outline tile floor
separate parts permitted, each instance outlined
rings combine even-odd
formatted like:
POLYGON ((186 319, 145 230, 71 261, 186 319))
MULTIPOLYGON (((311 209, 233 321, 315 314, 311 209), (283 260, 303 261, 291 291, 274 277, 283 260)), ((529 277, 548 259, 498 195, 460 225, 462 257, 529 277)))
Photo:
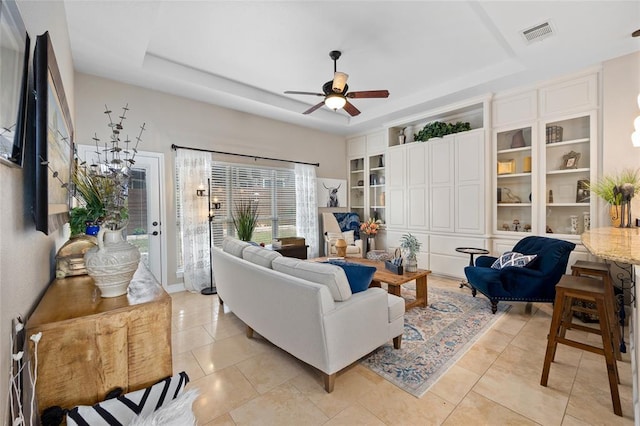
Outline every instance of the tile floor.
MULTIPOLYGON (((552 365, 548 388, 539 385, 551 315, 552 304, 536 304, 528 311, 525 304, 517 303, 420 399, 406 393, 357 363, 338 373, 333 394, 325 394, 320 373, 269 343, 258 335, 251 339, 246 338, 244 323, 219 305, 217 297, 182 292, 172 295, 173 306, 172 333, 174 372, 186 371, 191 379, 189 386, 199 388, 201 395, 193 406, 200 425, 486 425, 522 425, 531 424, 554 425, 633 425, 631 370, 628 354, 623 354, 623 361, 618 363, 621 382, 619 387, 624 418, 613 414, 604 359, 598 355, 559 345, 555 361, 552 365)), ((429 286, 445 287, 465 292, 469 289, 459 289, 456 281, 430 276, 429 286)), ((598 336, 578 331, 588 341, 597 342, 598 336)))

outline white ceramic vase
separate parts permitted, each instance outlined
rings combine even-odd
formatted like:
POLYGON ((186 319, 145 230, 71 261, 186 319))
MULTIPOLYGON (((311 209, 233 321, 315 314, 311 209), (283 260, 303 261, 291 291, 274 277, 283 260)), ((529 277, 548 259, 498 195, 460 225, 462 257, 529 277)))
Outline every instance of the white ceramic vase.
POLYGON ((113 231, 102 228, 97 236, 98 247, 89 250, 85 255, 85 262, 88 273, 94 280, 95 284, 101 291, 102 298, 115 297, 127 294, 127 290, 140 261, 140 253, 137 247, 125 240, 122 233, 122 229, 113 231))
POLYGON ((417 265, 417 259, 414 254, 414 256, 409 255, 406 259, 404 270, 407 272, 416 272, 418 268, 417 265))

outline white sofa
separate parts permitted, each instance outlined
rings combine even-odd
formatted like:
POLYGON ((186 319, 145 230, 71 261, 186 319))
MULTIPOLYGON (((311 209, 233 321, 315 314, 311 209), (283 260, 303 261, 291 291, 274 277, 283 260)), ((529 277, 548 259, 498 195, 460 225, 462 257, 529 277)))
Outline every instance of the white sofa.
POLYGON ((352 294, 344 270, 339 266, 284 257, 279 253, 227 237, 224 241, 222 249, 213 248, 213 266, 216 285, 220 299, 247 325, 247 336, 252 338, 254 330, 275 345, 323 372, 325 390, 330 393, 333 389, 336 373, 392 339, 396 349, 400 348, 404 324, 404 300, 379 288, 372 288, 352 294))

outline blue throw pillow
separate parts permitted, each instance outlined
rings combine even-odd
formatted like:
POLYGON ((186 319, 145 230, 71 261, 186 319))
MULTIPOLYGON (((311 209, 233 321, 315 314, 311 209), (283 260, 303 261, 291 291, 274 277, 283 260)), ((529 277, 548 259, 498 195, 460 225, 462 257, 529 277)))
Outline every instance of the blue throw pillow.
POLYGON ((326 262, 343 268, 349 283, 352 293, 355 293, 367 290, 376 271, 375 267, 341 261, 329 261, 326 262))
POLYGON ((501 256, 492 264, 491 268, 496 269, 501 269, 505 267, 511 266, 518 267, 525 267, 536 259, 537 255, 525 255, 520 253, 514 252, 506 252, 501 256))
POLYGON ((333 212, 334 215, 342 232, 353 230, 354 232, 354 236, 356 240, 360 239, 360 219, 358 214, 354 212, 333 212))

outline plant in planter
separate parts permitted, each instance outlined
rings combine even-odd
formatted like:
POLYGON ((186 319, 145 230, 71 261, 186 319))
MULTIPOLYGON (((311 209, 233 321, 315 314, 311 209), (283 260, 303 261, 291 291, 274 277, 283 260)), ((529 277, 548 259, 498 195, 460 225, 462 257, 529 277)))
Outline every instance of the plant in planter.
POLYGON ((234 210, 232 218, 238 238, 243 241, 250 241, 252 238, 254 230, 257 225, 258 215, 258 202, 251 200, 240 200, 234 204, 234 210))
POLYGON ((400 246, 406 258, 405 269, 409 272, 415 272, 417 269, 417 260, 416 256, 420 249, 421 245, 420 241, 414 236, 410 233, 402 235, 400 239, 400 246))
POLYGON ((615 174, 608 175, 604 175, 594 183, 591 183, 588 187, 590 192, 603 199, 610 207, 610 215, 613 226, 620 226, 620 206, 622 202, 622 195, 614 192, 614 187, 627 183, 632 184, 637 195, 640 191, 640 169, 631 169, 627 168, 615 174))
POLYGON ((76 166, 72 175, 72 179, 75 189, 75 193, 74 197, 79 201, 80 206, 70 209, 70 222, 71 236, 77 235, 85 232, 85 228, 90 224, 98 225, 101 220, 105 215, 105 206, 98 189, 98 185, 93 176, 90 175, 85 168, 76 166))
POLYGON ((456 122, 455 124, 436 121, 426 124, 415 136, 415 141, 426 141, 432 138, 441 137, 450 134, 471 130, 470 122, 456 122))

